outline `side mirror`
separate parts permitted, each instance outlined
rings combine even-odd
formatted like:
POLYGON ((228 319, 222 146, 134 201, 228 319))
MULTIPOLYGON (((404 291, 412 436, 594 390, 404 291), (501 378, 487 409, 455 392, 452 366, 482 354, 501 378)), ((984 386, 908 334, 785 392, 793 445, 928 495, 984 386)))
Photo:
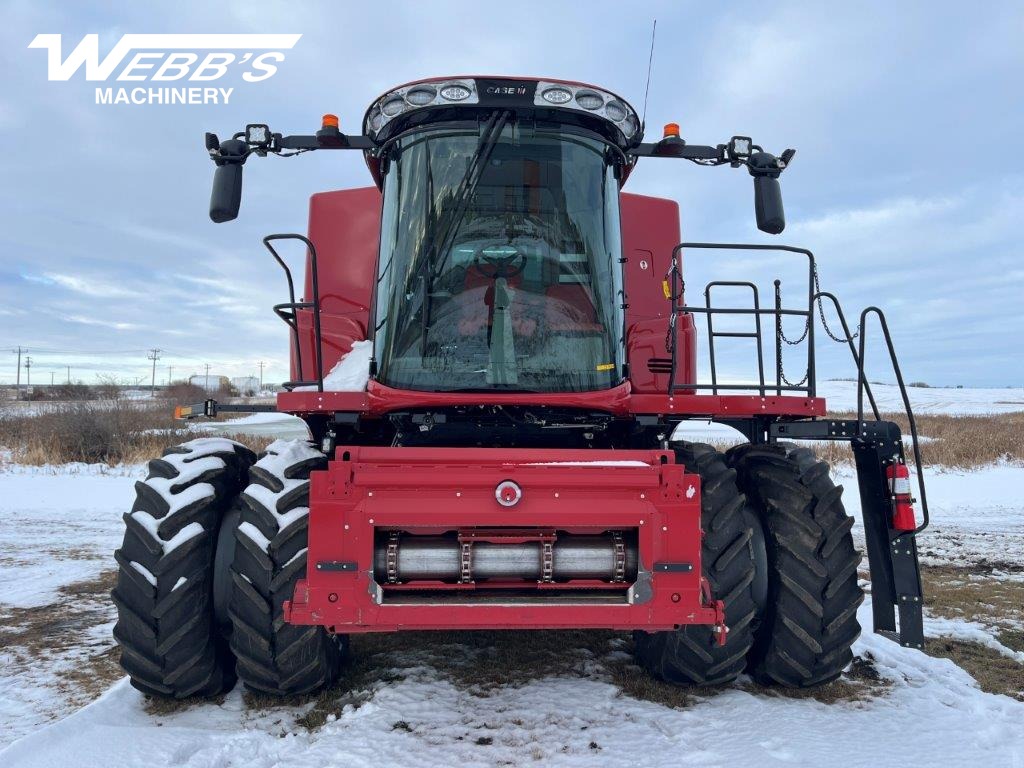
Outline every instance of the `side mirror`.
POLYGON ((214 175, 209 214, 212 222, 221 223, 233 220, 238 216, 241 200, 243 167, 248 151, 246 144, 238 140, 228 140, 219 144, 220 155, 214 158, 217 165, 214 175))
POLYGON ((774 156, 765 152, 757 152, 751 156, 748 162, 748 169, 753 177, 755 197, 755 212, 758 229, 770 234, 780 234, 785 228, 785 218, 780 185, 778 179, 782 169, 774 156))
POLYGON ((758 230, 771 234, 779 234, 785 229, 785 217, 780 184, 778 179, 766 176, 758 176, 754 178, 755 202, 755 211, 758 230))

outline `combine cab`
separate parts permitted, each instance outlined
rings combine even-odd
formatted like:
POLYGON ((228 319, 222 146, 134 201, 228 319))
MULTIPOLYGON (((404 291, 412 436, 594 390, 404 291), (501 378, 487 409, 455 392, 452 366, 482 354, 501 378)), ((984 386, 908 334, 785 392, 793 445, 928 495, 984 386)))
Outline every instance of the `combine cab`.
MULTIPOLYGON (((773 246, 681 243, 677 203, 622 191, 640 157, 746 168, 754 180, 757 227, 777 235, 785 226, 778 179, 796 153, 772 155, 742 136, 712 147, 687 144, 672 125, 657 142, 645 143, 639 116, 624 100, 600 88, 552 80, 463 77, 419 81, 387 92, 369 107, 360 134, 345 134, 329 114, 315 135, 284 136, 255 123, 225 142, 207 133, 207 148, 217 167, 210 216, 219 223, 238 216, 243 166, 250 158, 322 150, 361 151, 374 185, 312 196, 308 235, 269 235, 264 243, 284 269, 290 296, 273 310, 290 326, 292 377, 275 408, 306 420, 312 440, 274 443, 260 459, 230 440, 192 440, 154 461, 129 515, 115 598, 123 664, 138 689, 156 696, 216 695, 239 679, 252 690, 281 695, 308 692, 336 680, 349 633, 434 629, 608 628, 634 631, 638 661, 658 677, 680 684, 725 684, 745 671, 764 682, 804 688, 835 679, 850 661, 862 598, 850 519, 825 464, 797 441, 846 440, 855 450, 871 577, 875 629, 918 649, 923 643, 916 536, 927 524, 927 504, 918 472, 922 523, 916 521, 900 428, 880 419, 862 367, 867 320, 877 317, 902 386, 884 317, 873 307, 860 315, 858 347, 834 295, 818 291, 813 254, 780 245, 807 265, 807 289, 799 306, 784 306, 777 282, 773 305, 763 308, 754 282, 714 281, 706 287, 703 304, 687 304, 682 283, 683 256, 773 246), (857 372, 861 404, 856 420, 831 420, 815 390, 815 305, 827 302, 837 315, 857 372), (756 375, 750 382, 721 382, 714 347, 725 336, 753 340, 756 375), (726 452, 674 438, 681 421, 709 418, 738 430, 748 442, 726 452), (806 378, 793 385, 781 370, 782 318, 805 322, 806 378), (306 258, 301 297, 282 252, 285 240, 298 240, 306 258), (723 308, 712 301, 725 286, 750 292, 750 306, 723 308), (698 327, 709 361, 709 380, 697 377, 698 327), (722 330, 725 315, 749 319, 750 331, 722 330)), ((244 409, 207 401, 182 416, 244 409)), ((903 391, 917 455, 916 429, 903 391)))

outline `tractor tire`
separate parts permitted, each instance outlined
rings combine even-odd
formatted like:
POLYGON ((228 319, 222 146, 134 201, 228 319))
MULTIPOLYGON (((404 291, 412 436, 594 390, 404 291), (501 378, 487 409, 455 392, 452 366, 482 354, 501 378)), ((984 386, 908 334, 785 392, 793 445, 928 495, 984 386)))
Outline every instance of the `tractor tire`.
POLYGON ((269 446, 266 453, 250 468, 250 484, 244 492, 232 566, 232 591, 229 610, 232 624, 231 647, 237 659, 237 672, 244 685, 252 691, 279 697, 308 693, 333 683, 337 678, 348 637, 329 634, 324 627, 285 624, 283 617, 283 601, 292 599, 296 582, 306 575, 310 472, 326 468, 327 458, 307 442, 279 440, 269 446))
POLYGON ((736 470, 740 487, 756 507, 764 524, 770 577, 766 607, 749 660, 749 672, 758 682, 802 689, 836 680, 852 659, 851 647, 861 632, 856 613, 864 597, 856 576, 862 555, 855 549, 851 532, 853 518, 847 515, 841 500, 842 488, 831 481, 828 464, 819 460, 811 450, 790 444, 737 446, 728 452, 727 461, 736 470))
POLYGON ((736 472, 726 465, 724 457, 711 446, 699 443, 677 442, 672 444, 676 454, 676 461, 701 478, 701 526, 704 533, 701 550, 702 573, 710 584, 712 596, 724 602, 728 632, 726 645, 720 646, 712 626, 704 625, 686 625, 676 631, 636 632, 634 638, 638 662, 658 678, 677 685, 712 686, 729 683, 745 670, 747 655, 753 643, 757 617, 766 589, 766 566, 763 537, 759 522, 748 509, 735 481, 736 472))
POLYGON ((222 518, 236 501, 256 456, 242 445, 222 438, 196 439, 166 450, 162 458, 150 461, 146 480, 136 483, 136 499, 130 512, 124 515, 126 530, 121 548, 114 553, 119 569, 112 598, 118 613, 113 633, 120 648, 120 661, 134 687, 150 696, 179 699, 194 696, 212 696, 228 690, 235 684, 234 662, 225 636, 214 615, 213 603, 215 550, 222 518))

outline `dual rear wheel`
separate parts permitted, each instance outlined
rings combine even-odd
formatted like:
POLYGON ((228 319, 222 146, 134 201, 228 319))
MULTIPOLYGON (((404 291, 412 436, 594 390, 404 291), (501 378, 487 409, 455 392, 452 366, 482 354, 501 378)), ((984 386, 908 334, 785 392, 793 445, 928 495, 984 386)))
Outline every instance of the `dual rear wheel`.
POLYGON ((851 647, 861 631, 856 614, 864 595, 856 580, 860 556, 854 546, 851 531, 853 519, 846 514, 841 501, 842 488, 831 481, 827 464, 817 459, 811 450, 788 444, 738 446, 722 454, 706 444, 676 443, 677 461, 702 478, 702 570, 716 599, 723 599, 729 631, 725 645, 720 647, 710 626, 688 625, 675 632, 635 633, 636 649, 639 662, 659 678, 678 684, 708 686, 729 682, 746 670, 759 683, 804 688, 835 680, 852 659, 851 647))
POLYGON ((326 457, 302 441, 276 441, 258 461, 252 452, 229 439, 197 439, 168 450, 162 458, 150 462, 147 479, 136 484, 136 502, 125 517, 126 529, 123 545, 115 554, 120 570, 112 596, 119 615, 113 632, 133 686, 146 694, 169 698, 215 695, 230 689, 238 678, 252 691, 279 696, 307 693, 335 681, 346 645, 345 638, 328 634, 323 628, 288 625, 283 620, 281 604, 292 596, 296 581, 305 575, 310 471, 326 467, 326 457))

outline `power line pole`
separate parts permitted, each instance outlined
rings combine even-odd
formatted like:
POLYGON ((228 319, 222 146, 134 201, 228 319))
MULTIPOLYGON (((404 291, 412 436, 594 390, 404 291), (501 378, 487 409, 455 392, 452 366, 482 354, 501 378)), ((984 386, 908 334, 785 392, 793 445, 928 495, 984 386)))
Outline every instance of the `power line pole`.
POLYGON ((265 361, 259 361, 258 365, 259 367, 259 388, 261 392, 263 389, 263 372, 265 365, 265 361))
POLYGON ((206 362, 205 367, 205 388, 208 393, 209 391, 209 376, 210 364, 206 362))
POLYGON ((19 344, 17 348, 16 385, 16 399, 20 399, 20 378, 21 362, 22 348, 19 344))
POLYGON ((168 365, 168 386, 170 386, 172 382, 173 365, 168 365))
POLYGON ((30 371, 32 363, 32 359, 29 355, 25 359, 25 364, 27 379, 27 390, 31 388, 31 384, 30 371))
POLYGON ((51 387, 55 386, 54 385, 54 377, 55 375, 53 371, 51 371, 51 387))
POLYGON ((155 398, 155 379, 156 363, 160 358, 160 354, 161 350, 158 348, 152 348, 147 355, 147 359, 152 361, 151 392, 151 396, 155 398))
POLYGON ((67 371, 67 384, 69 385, 71 384, 70 369, 70 365, 68 365, 67 367, 66 365, 67 371))

